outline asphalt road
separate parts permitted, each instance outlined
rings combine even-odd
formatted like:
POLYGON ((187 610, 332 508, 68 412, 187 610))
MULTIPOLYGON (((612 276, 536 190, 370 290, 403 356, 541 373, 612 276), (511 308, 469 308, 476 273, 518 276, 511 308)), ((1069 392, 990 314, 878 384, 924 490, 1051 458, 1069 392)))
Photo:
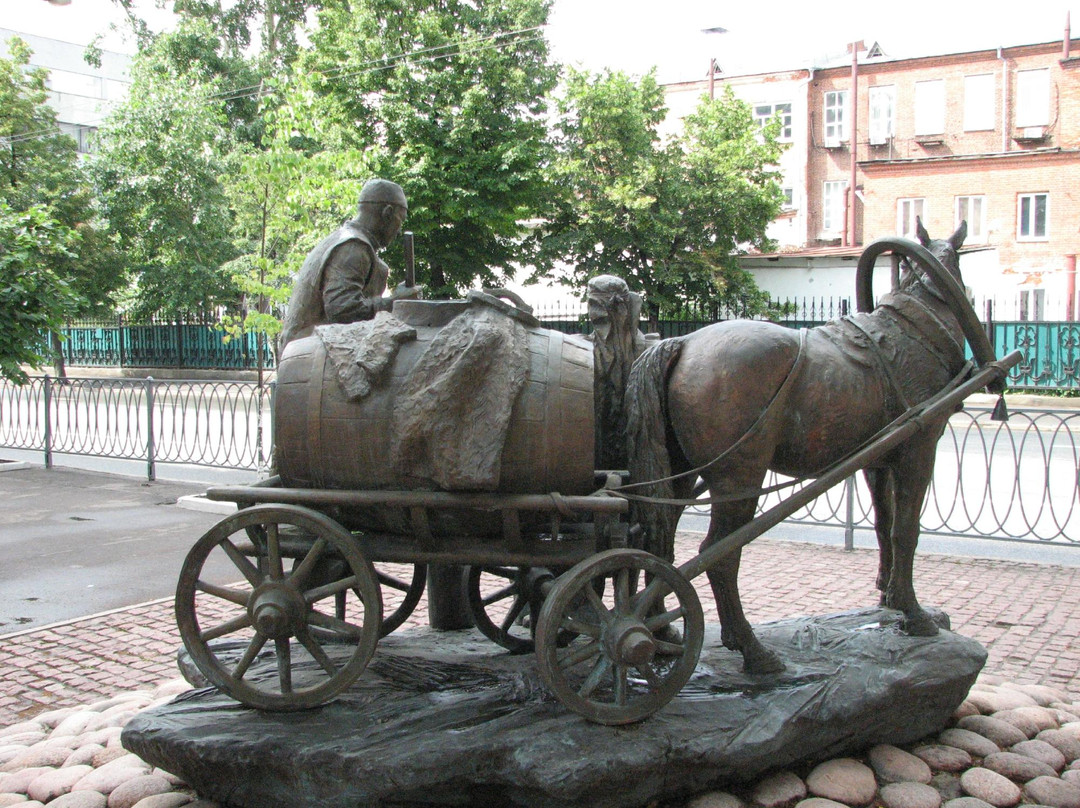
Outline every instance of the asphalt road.
POLYGON ((0 569, 0 635, 172 595, 187 550, 221 515, 183 509, 175 504, 179 497, 205 490, 205 484, 162 482, 59 467, 49 470, 38 466, 0 473, 0 550, 5 561, 0 569))

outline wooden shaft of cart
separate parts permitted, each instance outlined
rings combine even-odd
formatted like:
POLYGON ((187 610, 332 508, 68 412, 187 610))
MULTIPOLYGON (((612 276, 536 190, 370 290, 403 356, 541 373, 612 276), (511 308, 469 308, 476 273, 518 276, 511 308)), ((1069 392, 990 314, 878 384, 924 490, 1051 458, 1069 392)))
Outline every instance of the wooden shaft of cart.
POLYGON ((961 403, 965 398, 996 380, 1004 377, 1022 358, 1021 351, 1014 351, 1000 361, 989 363, 960 385, 944 391, 909 411, 884 429, 865 447, 809 483, 799 491, 745 525, 737 529, 678 568, 679 572, 688 579, 693 579, 770 529, 781 523, 816 498, 857 471, 869 466, 924 428, 927 422, 961 403))

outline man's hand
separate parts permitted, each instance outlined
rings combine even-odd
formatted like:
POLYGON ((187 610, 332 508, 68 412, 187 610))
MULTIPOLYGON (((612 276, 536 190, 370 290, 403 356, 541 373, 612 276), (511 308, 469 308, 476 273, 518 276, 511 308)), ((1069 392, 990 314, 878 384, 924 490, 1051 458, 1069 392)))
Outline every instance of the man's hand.
POLYGON ((403 283, 399 283, 391 293, 390 297, 394 300, 405 299, 422 299, 424 287, 420 285, 416 286, 407 286, 403 283))

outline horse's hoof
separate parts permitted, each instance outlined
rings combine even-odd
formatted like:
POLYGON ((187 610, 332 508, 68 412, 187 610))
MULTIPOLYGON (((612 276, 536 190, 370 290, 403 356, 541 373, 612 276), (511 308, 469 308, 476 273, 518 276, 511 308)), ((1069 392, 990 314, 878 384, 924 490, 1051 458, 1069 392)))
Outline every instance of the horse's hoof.
POLYGON ((915 617, 904 617, 901 621, 900 626, 902 631, 910 636, 923 636, 927 637, 936 636, 939 632, 939 626, 930 615, 925 612, 915 617))
POLYGON ((743 653, 743 671, 748 674, 756 675, 775 674, 785 671, 785 666, 780 657, 773 652, 763 647, 759 648, 753 651, 743 653))

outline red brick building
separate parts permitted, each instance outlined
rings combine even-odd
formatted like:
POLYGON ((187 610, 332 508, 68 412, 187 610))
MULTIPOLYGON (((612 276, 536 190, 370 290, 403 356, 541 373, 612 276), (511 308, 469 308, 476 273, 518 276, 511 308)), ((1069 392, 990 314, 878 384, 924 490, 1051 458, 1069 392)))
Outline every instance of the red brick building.
MULTIPOLYGON (((964 275, 976 298, 995 299, 1001 316, 1040 319, 1076 319, 1075 255, 1080 251, 1080 41, 1074 40, 918 58, 890 60, 875 47, 860 50, 858 62, 802 71, 801 81, 793 82, 793 71, 782 71, 788 86, 800 88, 790 100, 793 130, 806 140, 794 139, 785 160, 803 163, 800 173, 783 168, 799 216, 801 243, 782 245, 781 255, 749 257, 745 265, 759 275, 759 284, 780 297, 811 277, 816 266, 819 281, 828 273, 830 248, 836 248, 835 269, 850 275, 851 249, 888 234, 913 235, 915 216, 920 216, 933 236, 947 235, 966 219, 970 252, 963 261, 964 275), (804 272, 768 273, 781 265, 804 272)), ((726 79, 752 107, 776 85, 776 74, 726 79)), ((701 94, 705 81, 668 86, 672 109, 685 107, 687 94, 701 94)), ((829 288, 843 286, 830 277, 829 288)), ((790 227, 792 212, 784 212, 790 227)))

